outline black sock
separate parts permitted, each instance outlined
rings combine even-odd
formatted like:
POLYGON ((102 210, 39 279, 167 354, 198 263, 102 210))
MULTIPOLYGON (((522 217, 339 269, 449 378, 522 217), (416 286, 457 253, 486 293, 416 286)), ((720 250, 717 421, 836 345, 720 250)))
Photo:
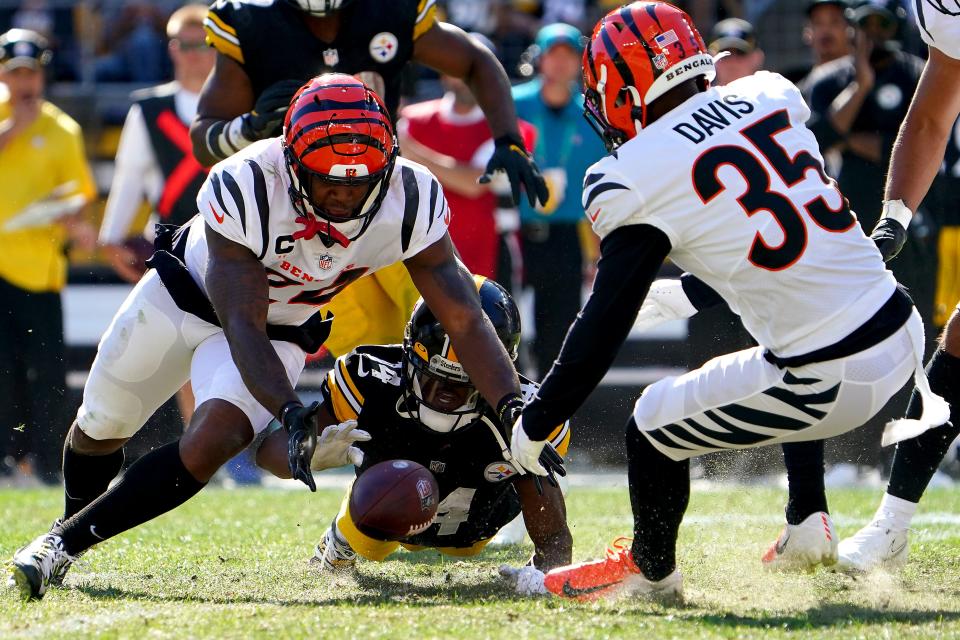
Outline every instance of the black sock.
POLYGON ((626 438, 627 442, 629 488, 634 519, 634 538, 632 550, 633 560, 648 579, 656 581, 665 578, 676 569, 676 544, 679 528, 689 500, 689 460, 674 461, 657 450, 638 429, 632 417, 628 422, 626 438))
MULTIPOLYGON (((960 372, 960 359, 942 350, 937 350, 927 365, 926 370, 932 391, 945 399, 951 406, 951 423, 929 430, 914 438, 898 443, 894 457, 887 492, 891 495, 915 503, 919 502, 927 486, 951 444, 960 432, 960 415, 956 412, 960 404, 960 387, 956 382, 960 372)), ((918 392, 914 389, 906 413, 906 418, 919 418, 922 413, 922 401, 918 392)))
POLYGON ((69 441, 64 445, 62 467, 64 483, 64 521, 75 515, 107 490, 109 484, 119 472, 124 462, 123 448, 106 455, 86 455, 77 453, 70 448, 69 441))
POLYGON ((787 524, 798 525, 812 514, 820 511, 828 512, 828 508, 824 482, 824 442, 820 440, 800 442, 783 443, 782 448, 788 483, 788 500, 785 510, 787 524))
POLYGON ((102 541, 154 518, 182 504, 201 490, 206 484, 196 480, 184 466, 179 451, 179 440, 159 448, 145 455, 133 464, 117 484, 64 524, 59 532, 67 552, 75 555, 102 541))

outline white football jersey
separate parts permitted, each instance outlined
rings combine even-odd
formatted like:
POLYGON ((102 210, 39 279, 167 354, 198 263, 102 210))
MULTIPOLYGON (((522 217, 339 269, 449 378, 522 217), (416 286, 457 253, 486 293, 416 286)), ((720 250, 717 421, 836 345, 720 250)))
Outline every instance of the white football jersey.
POLYGON ((365 232, 345 247, 337 243, 328 248, 319 237, 293 240, 293 234, 303 228, 299 223, 288 192, 290 181, 283 159, 281 139, 275 138, 257 142, 218 164, 212 169, 197 198, 200 216, 191 222, 185 254, 187 268, 206 293, 205 279, 208 254, 205 232, 206 225, 228 239, 249 248, 265 266, 269 285, 270 304, 267 319, 269 324, 300 325, 345 287, 360 277, 413 256, 443 238, 447 231, 450 212, 439 183, 425 167, 403 158, 398 158, 382 205, 365 232))
POLYGON ((956 0, 916 0, 917 22, 921 36, 928 45, 955 59, 960 60, 960 3, 956 0))
POLYGON ((897 284, 873 242, 866 237, 833 181, 826 177, 816 139, 804 124, 811 113, 794 85, 776 73, 762 72, 694 96, 590 168, 585 176, 583 197, 586 213, 600 238, 621 226, 646 223, 663 231, 672 243, 670 258, 683 269, 696 275, 723 297, 758 342, 782 357, 804 354, 839 341, 870 318, 891 296, 897 284))

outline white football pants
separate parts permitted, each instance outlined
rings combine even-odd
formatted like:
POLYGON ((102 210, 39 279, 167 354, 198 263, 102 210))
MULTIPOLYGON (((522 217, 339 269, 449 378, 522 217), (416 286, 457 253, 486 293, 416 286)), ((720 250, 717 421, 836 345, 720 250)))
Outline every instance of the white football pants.
MULTIPOLYGON (((255 433, 262 431, 274 418, 248 391, 232 358, 223 330, 179 309, 154 271, 150 270, 139 282, 121 306, 101 340, 84 389, 83 402, 77 414, 77 424, 86 435, 96 440, 130 438, 142 427, 149 417, 187 381, 191 380, 196 407, 213 398, 225 400, 240 408, 248 418, 255 433)), ((306 353, 296 344, 272 340, 272 345, 283 363, 290 381, 295 385, 304 366, 306 353)))
POLYGON ((634 418, 640 430, 657 449, 676 461, 715 451, 756 447, 783 442, 813 440, 837 436, 862 425, 882 408, 890 398, 910 380, 922 358, 924 341, 922 323, 915 309, 906 324, 891 336, 877 345, 849 357, 802 366, 782 369, 764 359, 762 346, 714 358, 698 369, 679 376, 668 377, 647 387, 634 406, 634 418))

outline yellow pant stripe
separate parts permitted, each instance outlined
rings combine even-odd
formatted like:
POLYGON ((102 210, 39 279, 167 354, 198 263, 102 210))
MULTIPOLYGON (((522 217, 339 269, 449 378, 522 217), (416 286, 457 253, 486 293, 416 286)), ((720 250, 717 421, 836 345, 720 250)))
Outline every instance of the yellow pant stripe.
POLYGON ((430 547, 394 541, 384 541, 373 538, 360 531, 355 525, 349 510, 349 501, 352 484, 343 499, 336 521, 340 534, 361 557, 371 561, 382 561, 402 546, 406 550, 414 552, 433 549, 445 555, 457 557, 468 557, 478 555, 488 543, 490 539, 481 540, 468 547, 430 547))
POLYGON ((400 543, 393 541, 383 541, 375 539, 361 532, 355 525, 349 510, 350 489, 348 489, 340 508, 336 522, 341 535, 360 556, 372 561, 381 561, 399 548, 400 543))

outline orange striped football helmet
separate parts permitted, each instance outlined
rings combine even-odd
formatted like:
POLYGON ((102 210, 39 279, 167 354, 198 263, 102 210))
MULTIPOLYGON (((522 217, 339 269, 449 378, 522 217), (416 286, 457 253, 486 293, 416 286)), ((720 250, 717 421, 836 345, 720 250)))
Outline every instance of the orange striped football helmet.
POLYGON ((647 124, 648 105, 674 87, 691 78, 700 77, 705 89, 715 76, 714 61, 692 21, 685 12, 666 2, 637 1, 613 10, 598 22, 584 51, 583 66, 585 93, 585 115, 611 150, 632 138, 647 124))
POLYGON ((316 77, 301 88, 294 97, 285 118, 283 137, 283 150, 291 182, 290 195, 296 212, 308 221, 315 216, 326 222, 328 231, 333 224, 352 241, 365 231, 383 202, 398 153, 398 144, 388 111, 379 96, 362 82, 349 75, 331 73, 316 77), (361 204, 348 216, 332 216, 310 198, 312 181, 349 186, 368 185, 368 192, 361 204))

